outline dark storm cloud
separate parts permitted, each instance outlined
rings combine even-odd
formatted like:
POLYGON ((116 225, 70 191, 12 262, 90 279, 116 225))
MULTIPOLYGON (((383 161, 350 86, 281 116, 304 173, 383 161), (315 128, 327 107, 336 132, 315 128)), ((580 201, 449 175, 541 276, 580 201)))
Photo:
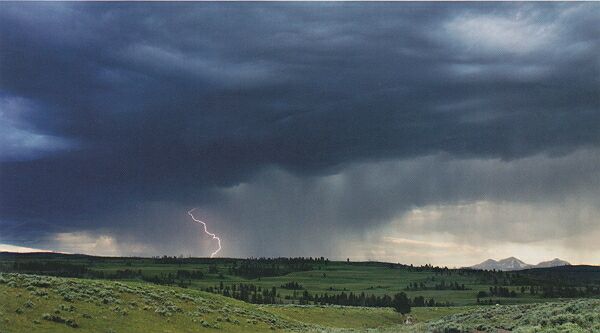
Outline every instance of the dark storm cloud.
MULTIPOLYGON (((285 169, 301 179, 338 173, 359 162, 412 158, 441 153, 457 158, 497 158, 508 161, 538 154, 560 155, 600 144, 598 36, 598 4, 396 4, 314 3, 271 4, 141 3, 0 3, 0 101, 1 108, 0 222, 6 237, 28 239, 45 233, 122 227, 123 221, 136 225, 143 218, 135 214, 148 202, 171 202, 171 208, 198 203, 216 207, 229 198, 219 189, 252 180, 264 168, 285 169), (123 212, 118 219, 105 212, 123 212)), ((447 196, 434 201, 454 200, 464 197, 438 184, 447 196)), ((426 204, 431 197, 402 199, 403 205, 426 204)), ((394 211, 397 201, 383 201, 379 212, 394 211)), ((346 200, 368 201, 368 190, 346 200)), ((281 223, 286 214, 273 214, 273 224, 281 223)), ((363 216, 374 223, 384 219, 363 216)), ((331 216, 352 223, 351 218, 331 216)))
MULTIPOLYGON (((302 251, 303 255, 314 256, 320 253, 331 253, 333 240, 379 232, 378 227, 397 220, 408 238, 413 234, 443 232, 464 239, 465 244, 472 240, 488 242, 523 241, 563 238, 599 231, 597 209, 600 205, 600 177, 597 166, 600 162, 598 151, 583 151, 556 158, 537 155, 507 163, 496 159, 454 159, 447 156, 429 156, 403 161, 392 161, 352 165, 336 175, 312 177, 295 176, 280 170, 266 170, 249 182, 223 191, 223 196, 219 203, 208 205, 205 211, 212 221, 242 221, 232 226, 218 226, 232 246, 242 247, 241 253, 276 255, 283 250, 287 256, 302 251), (404 213, 417 208, 436 210, 439 206, 460 207, 451 217, 416 225, 402 220, 404 213), (486 216, 495 212, 481 212, 485 219, 471 211, 462 212, 460 206, 475 202, 485 202, 500 207, 506 219, 496 212, 494 220, 486 216), (524 207, 521 211, 535 211, 544 217, 518 216, 509 210, 515 206, 524 207), (525 223, 529 232, 524 234, 514 228, 516 223, 525 223), (269 232, 256 232, 257 226, 269 232)), ((594 247, 593 243, 582 243, 572 247, 594 247)))

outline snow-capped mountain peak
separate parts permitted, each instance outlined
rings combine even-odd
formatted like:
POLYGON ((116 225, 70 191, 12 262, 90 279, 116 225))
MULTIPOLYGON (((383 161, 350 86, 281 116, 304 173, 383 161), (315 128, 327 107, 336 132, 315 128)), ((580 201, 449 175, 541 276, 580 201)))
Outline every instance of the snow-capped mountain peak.
POLYGON ((535 265, 528 264, 519 259, 515 257, 511 257, 503 259, 497 261, 493 259, 488 259, 481 263, 470 267, 474 269, 489 270, 499 270, 504 271, 521 270, 531 268, 544 268, 561 266, 570 265, 570 263, 566 261, 556 258, 552 260, 540 262, 539 264, 535 265))

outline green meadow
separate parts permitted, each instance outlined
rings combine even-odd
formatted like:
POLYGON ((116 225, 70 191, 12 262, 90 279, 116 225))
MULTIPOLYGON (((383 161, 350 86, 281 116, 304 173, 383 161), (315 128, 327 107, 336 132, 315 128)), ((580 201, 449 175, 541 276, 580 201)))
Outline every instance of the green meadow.
POLYGON ((148 284, 137 282, 121 282, 2 273, 0 277, 0 332, 229 332, 462 332, 512 330, 519 332, 598 332, 600 328, 600 299, 582 299, 558 302, 521 305, 475 306, 469 307, 419 308, 410 314, 402 315, 388 308, 372 308, 307 305, 260 305, 250 304, 225 297, 192 289, 148 284))
POLYGON ((267 259, 137 258, 111 258, 55 254, 16 254, 2 253, 0 257, 0 317, 0 333, 33 332, 266 332, 274 331, 319 332, 493 332, 500 330, 524 332, 599 332, 600 296, 600 270, 596 267, 586 266, 515 272, 492 272, 424 266, 416 267, 397 264, 369 262, 336 262, 323 259, 267 259), (405 293, 412 305, 409 313, 401 314, 383 300, 398 293, 405 293), (422 296, 426 304, 416 301, 422 296))
MULTIPOLYGON (((59 255, 50 259, 30 258, 13 259, 0 257, 0 268, 4 267, 3 271, 10 271, 15 262, 26 263, 41 262, 73 265, 79 267, 85 267, 85 272, 75 276, 127 281, 150 281, 154 278, 162 277, 166 280, 171 275, 172 280, 159 282, 205 291, 211 288, 215 292, 235 285, 250 284, 263 290, 277 289, 276 301, 282 303, 301 303, 298 299, 305 290, 311 294, 330 294, 351 293, 381 296, 404 292, 411 298, 422 296, 426 299, 433 298, 436 303, 458 306, 478 305, 477 298, 479 292, 487 293, 487 297, 480 297, 480 302, 491 302, 495 304, 518 304, 540 302, 546 302, 554 298, 543 294, 539 289, 548 284, 563 284, 565 279, 550 279, 518 272, 485 272, 469 270, 426 267, 412 267, 403 265, 374 262, 343 262, 327 261, 310 263, 309 269, 296 271, 292 268, 275 276, 263 276, 249 277, 232 273, 231 267, 244 261, 240 259, 198 259, 192 258, 174 259, 122 258, 105 258, 81 256, 65 257, 59 255), (502 286, 515 293, 514 298, 503 295, 490 295, 489 289, 495 285, 502 286), (296 290, 281 287, 291 282, 297 283, 301 288, 296 290), (181 276, 181 272, 191 274, 200 272, 201 276, 181 276), (531 284, 538 288, 537 292, 531 293, 531 284)), ((589 285, 600 289, 600 268, 580 273, 572 282, 574 288, 583 288, 589 285)), ((17 271, 28 273, 44 273, 34 269, 17 271)), ((49 271, 48 274, 53 275, 57 273, 49 271)))

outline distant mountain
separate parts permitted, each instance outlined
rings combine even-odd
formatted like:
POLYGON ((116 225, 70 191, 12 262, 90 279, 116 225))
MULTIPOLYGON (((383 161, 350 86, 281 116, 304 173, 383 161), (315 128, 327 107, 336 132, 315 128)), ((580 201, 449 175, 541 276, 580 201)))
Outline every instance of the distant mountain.
POLYGON ((511 257, 497 261, 492 259, 489 259, 477 265, 471 266, 471 268, 485 270, 499 270, 506 271, 527 269, 532 267, 532 265, 527 264, 520 260, 514 257, 511 257))
POLYGON ((493 259, 488 259, 483 262, 479 264, 468 267, 470 268, 484 270, 489 270, 498 269, 498 261, 497 261, 493 259))
POLYGON ((527 269, 532 268, 544 268, 562 266, 571 265, 567 262, 556 258, 550 261, 545 261, 535 265, 528 264, 515 257, 510 257, 498 261, 491 259, 489 259, 479 264, 469 267, 473 269, 487 270, 491 270, 510 271, 527 269))
POLYGON ((538 263, 540 264, 535 265, 535 268, 545 268, 563 266, 567 266, 572 265, 568 262, 557 258, 554 259, 549 261, 545 261, 538 263))

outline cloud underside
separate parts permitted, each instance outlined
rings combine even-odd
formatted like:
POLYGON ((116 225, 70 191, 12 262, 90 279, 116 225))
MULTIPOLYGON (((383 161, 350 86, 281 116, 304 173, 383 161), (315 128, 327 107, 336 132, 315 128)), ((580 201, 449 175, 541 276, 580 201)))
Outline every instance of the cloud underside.
POLYGON ((593 3, 561 4, 200 4, 132 4, 0 3, 0 200, 0 243, 64 251, 104 254, 209 254, 214 246, 186 216, 187 209, 198 206, 209 226, 223 238, 223 255, 235 256, 320 255, 462 265, 470 258, 519 250, 533 261, 560 253, 583 262, 598 259, 598 246, 591 240, 599 231, 600 158, 599 29, 600 7, 593 3))

